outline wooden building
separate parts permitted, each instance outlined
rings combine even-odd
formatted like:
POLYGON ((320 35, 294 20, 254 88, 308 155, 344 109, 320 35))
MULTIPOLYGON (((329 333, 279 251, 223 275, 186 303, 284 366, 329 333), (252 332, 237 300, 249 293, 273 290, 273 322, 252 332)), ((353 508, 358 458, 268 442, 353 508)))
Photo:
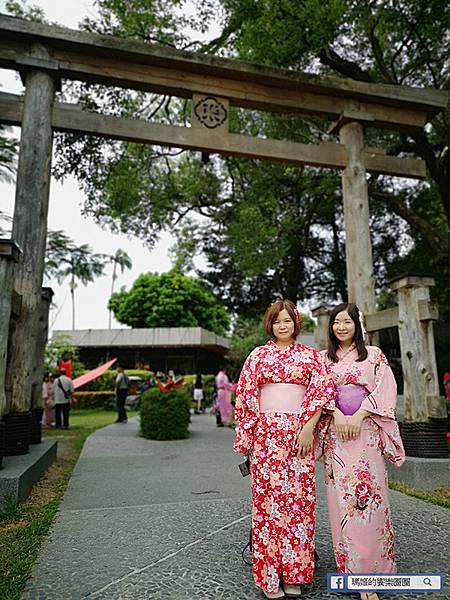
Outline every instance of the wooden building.
POLYGON ((178 328, 106 329, 66 330, 54 331, 53 337, 62 335, 79 349, 79 358, 88 369, 94 368, 99 364, 116 357, 119 363, 126 369, 147 368, 154 372, 159 370, 167 373, 171 368, 177 373, 217 373, 229 348, 229 340, 200 327, 181 327, 178 328))

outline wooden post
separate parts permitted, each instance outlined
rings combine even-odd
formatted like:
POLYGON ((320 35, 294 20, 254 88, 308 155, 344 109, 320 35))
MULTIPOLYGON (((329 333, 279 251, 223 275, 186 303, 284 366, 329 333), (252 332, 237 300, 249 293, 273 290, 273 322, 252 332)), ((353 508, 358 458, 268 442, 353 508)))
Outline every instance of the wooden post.
POLYGON ((39 321, 36 339, 35 352, 35 363, 33 371, 31 408, 42 407, 43 403, 42 398, 42 385, 44 373, 44 361, 45 347, 47 342, 49 325, 48 321, 49 317, 49 312, 52 298, 54 294, 52 289, 45 286, 42 290, 40 312, 38 317, 39 321))
POLYGON ((357 122, 344 123, 340 128, 340 142, 346 146, 347 156, 347 166, 342 175, 344 213, 346 240, 346 257, 348 296, 349 302, 354 302, 364 314, 376 312, 373 270, 372 250, 369 226, 369 212, 368 191, 365 166, 363 158, 364 146, 363 126, 357 122))
MULTIPOLYGON (((34 46, 31 53, 39 61, 39 70, 32 67, 25 74, 26 91, 24 101, 13 227, 13 235, 23 252, 23 256, 15 271, 14 289, 22 296, 20 314, 10 341, 7 366, 7 386, 11 391, 9 411, 20 412, 28 410, 31 404, 31 386, 35 376, 34 370, 38 361, 35 355, 37 332, 39 328, 39 317, 41 309, 41 290, 44 266, 47 230, 47 221, 52 150, 52 132, 51 121, 55 84, 52 74, 44 70, 49 58, 46 49, 40 46, 34 46)), ((53 68, 50 60, 49 69, 53 68)))
POLYGON ((405 275, 390 282, 390 288, 398 293, 399 317, 398 325, 402 362, 404 385, 404 409, 405 421, 403 425, 403 436, 406 453, 411 456, 422 456, 445 457, 449 455, 446 439, 446 423, 447 413, 445 401, 440 395, 434 343, 433 322, 438 316, 435 304, 430 301, 429 288, 434 285, 434 279, 430 277, 405 275))
POLYGON ((326 349, 328 346, 328 327, 330 311, 324 306, 320 306, 312 310, 313 317, 317 319, 317 325, 314 332, 314 338, 316 346, 320 350, 326 349))
POLYGON ((0 417, 4 414, 6 407, 5 382, 8 345, 8 337, 12 303, 12 295, 14 267, 19 260, 20 250, 16 243, 10 239, 0 239, 0 289, 2 290, 0 296, 0 417))

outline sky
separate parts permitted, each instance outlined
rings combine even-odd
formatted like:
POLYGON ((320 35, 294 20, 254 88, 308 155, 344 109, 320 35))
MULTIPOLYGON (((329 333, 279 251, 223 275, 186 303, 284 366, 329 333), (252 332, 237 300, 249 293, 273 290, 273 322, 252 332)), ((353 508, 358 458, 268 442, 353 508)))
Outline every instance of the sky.
MULTIPOLYGON (((102 229, 92 218, 81 216, 81 209, 84 199, 84 195, 73 178, 67 178, 63 184, 52 179, 50 189, 50 204, 48 222, 49 229, 62 230, 78 244, 88 243, 97 253, 114 254, 119 247, 127 252, 133 263, 133 268, 119 275, 115 285, 117 291, 124 285, 128 289, 139 274, 146 272, 164 272, 171 268, 171 262, 167 252, 175 241, 170 234, 163 234, 154 250, 148 251, 140 241, 102 229)), ((111 286, 112 265, 108 265, 104 276, 85 287, 80 284, 76 291, 76 329, 96 329, 107 328, 109 316, 107 307, 111 286)), ((93 3, 87 0, 35 0, 32 4, 42 7, 50 21, 75 29, 80 21, 86 16, 95 17, 93 3)), ((55 281, 45 281, 54 291, 54 308, 52 308, 49 321, 51 330, 71 329, 72 323, 71 300, 67 281, 60 285, 55 281)), ((19 93, 23 92, 23 87, 16 72, 0 69, 0 92, 19 93)), ((6 184, 0 182, 0 211, 13 215, 15 186, 6 184)), ((14 128, 13 133, 15 138, 20 138, 20 128, 14 128)), ((0 12, 5 12, 5 0, 0 0, 0 12)), ((125 327, 113 319, 112 328, 125 327)))

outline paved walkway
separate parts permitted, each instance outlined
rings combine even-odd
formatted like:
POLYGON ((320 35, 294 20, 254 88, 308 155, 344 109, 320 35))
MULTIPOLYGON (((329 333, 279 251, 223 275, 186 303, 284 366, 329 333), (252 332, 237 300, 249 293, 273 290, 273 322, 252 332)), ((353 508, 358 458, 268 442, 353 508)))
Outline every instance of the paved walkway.
MULTIPOLYGON (((89 436, 74 471, 59 512, 41 552, 23 596, 23 600, 78 600, 82 598, 109 600, 262 600, 263 596, 253 585, 250 567, 242 563, 241 550, 247 540, 250 526, 250 507, 248 499, 248 480, 241 477, 237 467, 239 457, 231 452, 233 433, 230 429, 216 429, 213 416, 193 416, 190 438, 182 441, 154 442, 139 438, 137 422, 109 426, 89 436)), ((400 572, 444 572, 448 564, 449 551, 450 511, 395 492, 390 492, 400 572)), ((317 547, 322 560, 313 585, 304 589, 303 598, 339 600, 340 596, 326 593, 326 573, 335 570, 320 472, 318 468, 317 547)), ((424 598, 423 594, 404 593, 395 595, 385 594, 382 600, 424 598)), ((433 597, 450 598, 448 592, 433 597)))

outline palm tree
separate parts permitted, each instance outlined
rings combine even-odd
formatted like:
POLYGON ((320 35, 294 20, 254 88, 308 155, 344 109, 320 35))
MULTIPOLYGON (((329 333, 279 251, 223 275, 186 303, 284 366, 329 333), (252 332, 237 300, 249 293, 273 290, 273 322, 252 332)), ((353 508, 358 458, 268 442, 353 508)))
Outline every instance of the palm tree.
MULTIPOLYGON (((125 268, 130 269, 132 268, 132 263, 131 259, 125 251, 119 248, 113 256, 110 256, 111 261, 113 264, 112 280, 111 291, 111 296, 113 295, 114 291, 115 282, 117 278, 117 267, 119 266, 123 275, 125 268)), ((112 311, 110 307, 109 312, 109 329, 111 329, 112 315, 112 311)))
POLYGON ((72 300, 72 329, 75 330, 75 291, 78 281, 85 285, 93 281, 98 276, 102 275, 109 255, 94 253, 90 245, 86 244, 78 246, 65 234, 61 231, 49 231, 48 235, 46 269, 46 277, 55 276, 59 284, 69 276, 70 280, 69 286, 72 300))

